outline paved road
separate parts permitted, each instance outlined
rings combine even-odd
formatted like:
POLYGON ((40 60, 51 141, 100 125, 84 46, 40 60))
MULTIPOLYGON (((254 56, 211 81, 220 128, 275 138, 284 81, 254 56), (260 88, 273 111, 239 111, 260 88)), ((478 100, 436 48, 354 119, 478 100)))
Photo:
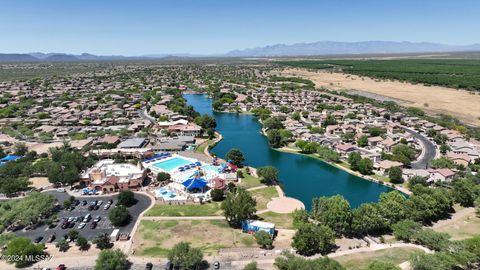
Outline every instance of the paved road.
MULTIPOLYGON (((90 228, 91 219, 83 229, 80 230, 76 227, 81 223, 76 221, 76 225, 70 229, 61 229, 60 223, 57 227, 49 229, 46 224, 30 231, 21 230, 14 233, 17 235, 27 237, 34 239, 39 236, 45 237, 42 241, 43 243, 49 235, 55 233, 57 241, 70 230, 75 229, 79 231, 81 235, 90 240, 100 234, 105 233, 110 235, 115 227, 110 222, 108 218, 108 213, 113 207, 105 211, 103 207, 108 200, 111 199, 116 203, 118 195, 114 195, 110 196, 77 196, 76 198, 81 201, 85 200, 89 202, 96 200, 101 200, 104 202, 98 210, 88 211, 87 206, 78 205, 73 211, 66 211, 62 209, 58 210, 57 215, 60 219, 64 217, 82 217, 89 213, 91 214, 93 220, 97 215, 102 218, 95 229, 90 228)), ((130 234, 140 213, 147 209, 150 204, 151 200, 148 196, 136 193, 134 197, 138 200, 136 204, 128 208, 129 212, 132 217, 132 219, 129 224, 120 228, 120 233, 126 233, 130 234)), ((53 190, 45 192, 54 195, 62 206, 64 200, 70 197, 67 192, 58 192, 53 190)))
POLYGON ((423 145, 424 151, 423 155, 420 159, 416 161, 411 163, 411 168, 414 169, 426 169, 431 160, 434 159, 437 153, 437 150, 434 143, 429 140, 429 139, 415 131, 411 129, 407 128, 404 127, 404 129, 418 140, 419 140, 422 145, 423 145))

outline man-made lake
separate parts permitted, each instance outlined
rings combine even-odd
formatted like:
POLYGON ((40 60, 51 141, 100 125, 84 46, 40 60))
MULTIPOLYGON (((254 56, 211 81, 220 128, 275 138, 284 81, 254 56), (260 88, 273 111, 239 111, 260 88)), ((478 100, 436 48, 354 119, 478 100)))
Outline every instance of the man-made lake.
POLYGON ((223 158, 231 148, 239 148, 246 157, 246 164, 253 167, 258 167, 270 165, 276 167, 279 171, 279 177, 286 195, 301 200, 305 205, 307 209, 311 209, 311 203, 313 198, 322 196, 343 195, 350 203, 352 207, 356 207, 365 202, 376 202, 381 192, 387 192, 391 189, 382 185, 362 179, 314 158, 301 155, 282 152, 271 149, 265 136, 260 133, 261 125, 254 116, 229 113, 219 113, 212 110, 212 100, 205 95, 188 94, 183 96, 187 99, 188 104, 193 106, 198 113, 212 115, 217 120, 217 131, 223 135, 223 139, 210 151, 223 158))

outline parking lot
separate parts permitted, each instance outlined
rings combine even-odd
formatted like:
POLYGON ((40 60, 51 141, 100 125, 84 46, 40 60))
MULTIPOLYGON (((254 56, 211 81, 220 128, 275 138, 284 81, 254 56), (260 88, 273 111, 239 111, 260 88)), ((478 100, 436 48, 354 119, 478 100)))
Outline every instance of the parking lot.
MULTIPOLYGON (((118 195, 114 195, 110 196, 77 196, 76 199, 80 201, 80 204, 76 206, 73 210, 69 211, 62 209, 57 213, 58 218, 61 220, 55 228, 49 228, 47 224, 31 230, 22 230, 15 232, 18 236, 30 237, 33 241, 38 237, 43 237, 42 242, 46 242, 50 235, 55 234, 55 241, 62 238, 69 231, 74 229, 80 232, 80 234, 90 240, 101 234, 107 233, 109 236, 115 228, 110 222, 108 218, 108 214, 117 202, 118 195), (62 218, 78 217, 79 220, 76 222, 72 228, 62 229, 62 218), (98 207, 98 210, 93 210, 89 211, 88 207, 90 203, 95 201, 95 200, 104 202, 98 207), (79 229, 78 226, 82 221, 82 220, 88 213, 92 216, 83 229, 79 229), (101 218, 97 225, 93 230, 90 226, 93 221, 98 216, 101 218), (114 202, 108 210, 104 210, 104 207, 108 200, 112 200, 114 202), (88 203, 85 205, 81 204, 84 199, 88 203)), ((136 204, 128 208, 131 218, 130 222, 126 225, 119 228, 121 233, 125 233, 130 234, 135 222, 138 217, 150 204, 151 199, 146 195, 135 193, 135 198, 138 200, 136 204)), ((69 199, 70 196, 65 192, 51 191, 46 192, 55 196, 61 205, 63 205, 63 201, 69 199)))

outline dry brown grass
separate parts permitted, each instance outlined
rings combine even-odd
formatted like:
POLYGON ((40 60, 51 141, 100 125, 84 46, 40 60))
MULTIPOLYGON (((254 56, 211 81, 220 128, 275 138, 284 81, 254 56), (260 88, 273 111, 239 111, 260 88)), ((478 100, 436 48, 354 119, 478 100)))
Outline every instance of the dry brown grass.
POLYGON ((382 81, 365 77, 340 73, 334 73, 322 71, 309 71, 302 69, 289 68, 281 72, 281 76, 297 76, 306 78, 311 80, 315 83, 317 87, 324 87, 333 90, 338 90, 345 91, 353 89, 371 93, 378 95, 392 98, 400 102, 402 105, 420 108, 430 113, 435 114, 442 113, 451 115, 471 125, 480 126, 480 95, 471 92, 436 86, 427 86, 396 81, 382 81), (428 107, 424 106, 428 103, 428 107))

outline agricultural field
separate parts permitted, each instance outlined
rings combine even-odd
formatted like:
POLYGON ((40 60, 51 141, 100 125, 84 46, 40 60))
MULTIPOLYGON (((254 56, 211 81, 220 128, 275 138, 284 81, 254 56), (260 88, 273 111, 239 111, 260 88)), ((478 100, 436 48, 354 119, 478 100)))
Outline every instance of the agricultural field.
POLYGON ((351 74, 332 69, 311 69, 287 67, 270 72, 272 75, 283 76, 302 77, 310 80, 314 82, 317 88, 323 88, 336 91, 342 91, 350 94, 359 95, 378 100, 389 101, 394 101, 398 104, 407 107, 419 108, 431 115, 438 115, 443 114, 452 116, 458 119, 462 122, 474 126, 480 126, 480 110, 477 108, 480 103, 480 91, 470 91, 457 89, 434 85, 427 85, 396 80, 382 79, 351 74))
POLYGON ((400 59, 396 60, 339 60, 317 61, 291 61, 281 62, 281 64, 297 67, 301 67, 313 69, 320 69, 340 71, 345 73, 381 79, 404 81, 415 83, 421 83, 427 85, 435 85, 453 88, 476 91, 480 91, 480 60, 468 60, 440 59, 436 60, 426 59, 400 59))

